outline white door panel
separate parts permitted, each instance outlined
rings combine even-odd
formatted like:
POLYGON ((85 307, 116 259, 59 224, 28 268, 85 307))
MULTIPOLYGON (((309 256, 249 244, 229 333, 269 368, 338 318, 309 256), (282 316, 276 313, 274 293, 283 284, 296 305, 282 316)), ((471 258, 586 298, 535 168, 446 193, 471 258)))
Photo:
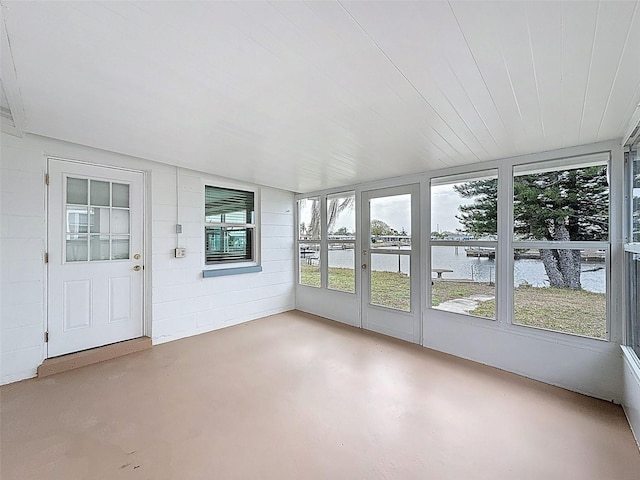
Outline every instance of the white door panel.
POLYGON ((361 267, 362 303, 362 326, 367 329, 416 343, 420 343, 420 294, 419 215, 418 211, 419 193, 419 185, 402 186, 362 192, 362 249, 361 267), (385 224, 397 231, 397 234, 380 234, 380 228, 385 224))
POLYGON ((143 192, 144 182, 142 173, 65 161, 49 159, 48 236, 49 253, 48 274, 48 356, 52 357, 143 336, 143 192))

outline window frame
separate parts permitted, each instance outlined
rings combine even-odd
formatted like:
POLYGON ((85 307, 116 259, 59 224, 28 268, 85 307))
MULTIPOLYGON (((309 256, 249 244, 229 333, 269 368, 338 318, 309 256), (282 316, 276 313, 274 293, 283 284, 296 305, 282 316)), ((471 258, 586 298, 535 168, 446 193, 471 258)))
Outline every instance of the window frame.
POLYGON ((613 182, 612 175, 613 151, 605 150, 567 157, 563 157, 535 162, 514 163, 511 167, 511 174, 509 180, 509 190, 508 194, 511 201, 508 226, 509 230, 508 243, 508 269, 509 274, 508 285, 510 292, 508 299, 508 307, 511 314, 507 316, 509 325, 516 329, 524 329, 542 332, 546 334, 563 336, 598 342, 612 342, 612 336, 611 311, 612 307, 611 292, 612 278, 611 271, 613 263, 612 258, 612 239, 614 235, 613 216, 614 195, 611 186, 613 182), (605 338, 594 337, 563 331, 525 325, 515 322, 515 315, 514 256, 514 250, 519 249, 551 249, 575 250, 596 249, 605 251, 605 299, 606 305, 605 338), (514 229, 515 225, 513 206, 515 176, 531 173, 577 169, 604 163, 600 161, 590 161, 589 158, 607 154, 608 158, 606 162, 609 180, 608 219, 607 241, 576 241, 530 240, 516 240, 514 229), (520 173, 524 170, 531 170, 531 172, 520 173))
POLYGON ((500 215, 500 170, 496 167, 479 170, 469 171, 460 174, 431 176, 427 179, 428 189, 428 203, 429 219, 427 241, 427 277, 430 281, 427 284, 426 307, 431 311, 436 311, 448 316, 482 321, 495 322, 500 321, 500 315, 498 307, 500 300, 499 278, 500 274, 499 264, 501 263, 499 246, 500 230, 502 219, 500 215), (493 248, 495 265, 493 276, 495 295, 495 319, 466 313, 460 313, 439 309, 433 306, 433 247, 468 247, 493 248), (481 180, 488 177, 496 179, 497 198, 496 229, 495 240, 445 240, 433 239, 432 220, 432 195, 434 186, 451 185, 477 180, 481 180))
POLYGON ((261 209, 261 189, 258 187, 207 180, 202 180, 202 193, 200 221, 200 243, 202 250, 203 277, 216 276, 214 271, 223 270, 227 273, 233 273, 234 269, 237 273, 253 272, 262 270, 253 267, 261 267, 261 217, 260 213, 261 209), (207 187, 253 193, 253 203, 254 223, 239 223, 211 222, 206 222, 206 191, 207 187), (207 236, 206 231, 207 227, 219 227, 221 226, 228 226, 252 229, 251 259, 231 260, 224 260, 212 263, 207 263, 207 252, 206 246, 207 236))
POLYGON ((358 245, 358 194, 354 188, 343 188, 318 193, 313 193, 295 197, 295 215, 296 271, 297 275, 296 282, 297 286, 323 290, 356 297, 358 293, 358 277, 355 269, 358 245), (350 292, 329 287, 328 260, 329 245, 349 243, 353 244, 354 258, 353 268, 354 272, 354 291, 350 292), (328 232, 328 217, 327 210, 330 198, 353 196, 354 200, 353 206, 354 212, 354 235, 352 240, 338 239, 330 239, 328 232), (307 238, 302 239, 300 235, 300 201, 317 199, 320 206, 320 227, 319 238, 311 239, 307 238), (304 245, 319 245, 318 265, 320 276, 320 285, 318 286, 301 283, 302 266, 300 256, 300 248, 304 245))
POLYGON ((636 332, 640 331, 638 324, 640 320, 640 294, 637 290, 638 286, 637 279, 632 276, 637 273, 636 269, 640 268, 637 264, 632 269, 631 264, 633 256, 640 255, 640 241, 634 241, 634 207, 633 203, 634 175, 634 165, 637 161, 640 166, 640 135, 634 140, 629 142, 625 151, 625 193, 626 199, 624 207, 625 226, 625 243, 623 247, 624 263, 624 288, 626 295, 624 306, 624 327, 623 344, 627 346, 631 354, 636 356, 640 362, 640 348, 636 349, 635 340, 640 346, 640 339, 635 338, 636 332))

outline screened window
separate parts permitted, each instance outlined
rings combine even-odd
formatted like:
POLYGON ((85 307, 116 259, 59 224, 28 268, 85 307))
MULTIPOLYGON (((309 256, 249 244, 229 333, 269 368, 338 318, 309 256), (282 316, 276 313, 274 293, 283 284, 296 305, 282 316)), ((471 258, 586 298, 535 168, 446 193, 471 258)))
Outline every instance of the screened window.
POLYGON ((298 200, 297 204, 298 212, 298 239, 299 261, 299 284, 314 287, 321 287, 321 271, 320 266, 321 246, 320 242, 321 236, 321 204, 320 197, 310 197, 298 200))
POLYGON ((631 169, 630 173, 631 177, 631 233, 632 242, 636 242, 640 243, 640 157, 638 154, 638 145, 636 144, 632 149, 630 153, 631 163, 631 169))
POLYGON ((204 221, 205 263, 209 265, 237 262, 255 261, 255 192, 209 186, 205 186, 205 217, 204 221))
POLYGON ((497 213, 498 182, 496 170, 460 176, 435 178, 431 180, 431 203, 431 307, 439 310, 492 319, 496 319, 496 281, 497 213))
POLYGON ((341 193, 303 198, 297 201, 298 225, 297 242, 298 246, 299 284, 318 288, 322 287, 348 293, 355 293, 355 245, 356 241, 355 192, 341 192, 341 193), (326 276, 322 271, 326 267, 326 276))
POLYGON ((355 196, 354 192, 327 195, 327 226, 328 248, 327 252, 328 272, 327 288, 355 294, 355 235, 356 231, 355 212, 355 196))
POLYGON ((514 167, 513 228, 514 323, 522 325, 601 339, 607 339, 607 271, 609 259, 609 193, 608 170, 609 152, 560 161, 514 167))
POLYGON ((625 244, 625 272, 628 302, 627 307, 627 344, 632 347, 636 354, 640 357, 640 156, 637 149, 640 145, 640 140, 637 139, 628 152, 629 163, 626 173, 628 180, 630 206, 628 222, 630 243, 625 244))

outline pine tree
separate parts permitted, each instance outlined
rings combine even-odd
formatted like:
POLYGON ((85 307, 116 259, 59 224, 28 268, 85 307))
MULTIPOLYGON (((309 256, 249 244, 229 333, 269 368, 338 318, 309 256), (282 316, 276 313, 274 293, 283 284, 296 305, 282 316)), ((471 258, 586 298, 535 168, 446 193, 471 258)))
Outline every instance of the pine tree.
MULTIPOLYGON (((608 239, 609 206, 609 191, 606 166, 593 166, 582 168, 538 173, 514 177, 514 236, 521 240, 574 241, 600 241, 608 239)), ((491 179, 470 182, 453 187, 463 198, 474 198, 473 204, 460 206, 460 215, 456 217, 468 231, 477 235, 495 234, 497 230, 497 180, 491 179)), ((580 251, 571 249, 541 249, 540 254, 551 286, 565 288, 580 289, 580 251)))

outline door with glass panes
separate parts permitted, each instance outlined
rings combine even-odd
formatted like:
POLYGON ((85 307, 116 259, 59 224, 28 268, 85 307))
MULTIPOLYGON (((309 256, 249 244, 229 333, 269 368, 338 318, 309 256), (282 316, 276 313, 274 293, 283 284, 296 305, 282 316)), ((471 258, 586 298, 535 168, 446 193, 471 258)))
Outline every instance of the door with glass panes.
POLYGON ((143 173, 54 159, 49 159, 48 225, 48 358, 143 336, 143 184, 143 173))
POLYGON ((420 343, 420 315, 419 204, 419 185, 402 186, 362 192, 362 237, 360 262, 362 293, 362 324, 364 328, 416 343, 420 343))

